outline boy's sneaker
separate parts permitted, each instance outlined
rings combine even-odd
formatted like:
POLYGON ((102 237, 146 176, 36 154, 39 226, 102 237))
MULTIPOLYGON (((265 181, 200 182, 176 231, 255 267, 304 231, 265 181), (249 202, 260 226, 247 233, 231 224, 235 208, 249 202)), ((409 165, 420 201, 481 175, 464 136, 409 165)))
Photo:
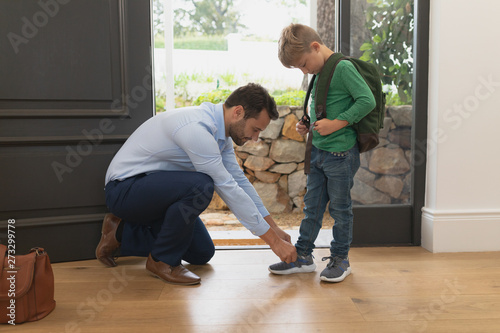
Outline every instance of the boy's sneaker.
POLYGON ((351 272, 351 270, 348 258, 342 258, 337 256, 333 257, 331 256, 322 258, 322 262, 330 258, 330 261, 325 269, 321 272, 320 277, 321 281, 332 282, 340 282, 344 280, 351 272))
POLYGON ((296 262, 290 263, 282 262, 271 265, 268 268, 271 273, 276 274, 284 275, 298 273, 305 273, 312 272, 316 269, 316 265, 313 260, 313 255, 304 256, 298 255, 296 262))

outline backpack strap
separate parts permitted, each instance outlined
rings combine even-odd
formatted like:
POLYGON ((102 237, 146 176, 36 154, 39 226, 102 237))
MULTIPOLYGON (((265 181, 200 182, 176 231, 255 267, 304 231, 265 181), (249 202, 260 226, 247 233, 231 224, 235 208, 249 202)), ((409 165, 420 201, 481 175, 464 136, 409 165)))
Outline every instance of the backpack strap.
POLYGON ((318 82, 316 87, 315 96, 315 109, 317 121, 321 119, 326 118, 326 104, 328 93, 329 88, 331 83, 334 72, 338 64, 341 60, 348 59, 341 53, 333 53, 327 60, 324 65, 321 71, 318 75, 318 82))
POLYGON ((306 95, 303 108, 303 115, 301 119, 301 120, 308 129, 310 128, 310 116, 309 116, 307 111, 309 99, 311 94, 314 83, 316 76, 317 75, 313 75, 312 79, 310 81, 306 95))
POLYGON ((312 131, 313 127, 310 124, 310 117, 307 112, 308 103, 316 77, 314 74, 309 84, 304 103, 304 113, 301 119, 303 123, 309 130, 309 131, 306 143, 306 147, 304 165, 304 173, 309 175, 310 169, 311 152, 312 146, 312 139, 313 135, 312 131))
MULTIPOLYGON (((315 94, 315 109, 316 119, 318 120, 326 118, 326 103, 329 87, 336 67, 341 60, 348 59, 346 56, 339 52, 337 53, 333 53, 327 60, 318 76, 315 94)), ((306 150, 304 164, 304 174, 310 174, 310 165, 312 145, 313 126, 310 126, 310 118, 307 114, 307 106, 316 76, 314 75, 309 85, 304 104, 304 115, 301 120, 310 128, 306 145, 306 150)))

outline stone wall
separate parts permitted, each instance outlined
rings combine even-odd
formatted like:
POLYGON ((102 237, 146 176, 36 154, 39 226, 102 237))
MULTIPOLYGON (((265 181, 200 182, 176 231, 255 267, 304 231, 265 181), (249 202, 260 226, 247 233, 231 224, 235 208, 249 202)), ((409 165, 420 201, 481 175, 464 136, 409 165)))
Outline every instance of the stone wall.
MULTIPOLYGON (((279 106, 278 110, 280 115, 279 119, 272 121, 268 127, 260 135, 261 140, 257 142, 251 141, 240 147, 235 146, 237 158, 247 177, 254 186, 269 211, 273 213, 296 211, 302 211, 303 205, 303 198, 306 191, 306 176, 303 171, 306 145, 305 139, 296 132, 295 125, 303 114, 302 107, 295 107, 279 106)), ((411 130, 412 110, 411 106, 400 106, 387 108, 384 126, 380 133, 380 143, 378 147, 369 152, 361 154, 361 166, 355 178, 355 184, 351 192, 354 204, 375 204, 408 203, 410 196, 410 172, 411 130)), ((227 209, 224 203, 216 195, 209 208, 214 209, 227 209)))

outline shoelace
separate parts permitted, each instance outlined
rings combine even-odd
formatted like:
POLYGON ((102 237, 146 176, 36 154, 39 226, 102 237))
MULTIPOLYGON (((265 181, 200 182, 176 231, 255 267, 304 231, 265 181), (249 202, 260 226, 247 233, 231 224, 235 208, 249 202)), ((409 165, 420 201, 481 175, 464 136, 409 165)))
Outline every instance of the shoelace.
POLYGON ((343 259, 337 256, 336 257, 328 256, 329 257, 324 257, 323 256, 322 261, 328 260, 329 258, 330 262, 327 264, 327 268, 330 268, 338 266, 342 261, 343 259))

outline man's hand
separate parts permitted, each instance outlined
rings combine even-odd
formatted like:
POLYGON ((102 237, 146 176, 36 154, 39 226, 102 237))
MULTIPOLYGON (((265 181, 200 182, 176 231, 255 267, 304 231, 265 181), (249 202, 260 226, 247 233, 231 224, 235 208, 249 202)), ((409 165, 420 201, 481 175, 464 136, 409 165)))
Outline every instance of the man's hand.
POLYGON ((283 261, 287 263, 295 262, 297 259, 297 254, 295 246, 290 243, 285 241, 281 239, 278 239, 278 240, 275 244, 271 246, 271 248, 276 255, 283 261))
POLYGON ((273 228, 276 233, 278 236, 280 238, 285 241, 289 243, 291 243, 291 236, 287 233, 278 227, 274 228, 273 228))
POLYGON ((279 237, 273 228, 271 228, 265 233, 259 237, 264 240, 270 246, 272 250, 280 259, 280 260, 284 261, 288 263, 293 262, 297 260, 297 254, 295 246, 279 237))
POLYGON ((269 216, 264 217, 264 219, 269 225, 276 233, 278 237, 285 241, 289 243, 291 243, 291 239, 290 235, 281 229, 275 222, 271 216, 272 215, 267 215, 269 216))

